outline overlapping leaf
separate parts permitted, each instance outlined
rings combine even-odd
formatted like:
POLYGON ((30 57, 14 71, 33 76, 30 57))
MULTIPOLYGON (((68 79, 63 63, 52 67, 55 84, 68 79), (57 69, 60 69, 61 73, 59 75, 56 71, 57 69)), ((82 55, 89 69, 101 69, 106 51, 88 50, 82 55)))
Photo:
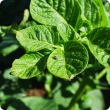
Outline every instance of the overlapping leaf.
POLYGON ((92 22, 90 23, 94 26, 96 26, 100 25, 100 16, 98 8, 94 2, 93 0, 78 0, 80 4, 82 10, 82 14, 86 17, 84 18, 88 18, 86 19, 92 22))
POLYGON ((11 69, 11 74, 13 74, 15 76, 19 77, 23 79, 27 79, 33 77, 37 75, 42 71, 45 69, 45 59, 40 59, 43 58, 43 55, 37 52, 38 53, 32 53, 24 54, 20 59, 16 59, 13 63, 12 65, 13 65, 11 69), (41 64, 42 61, 42 66, 41 64))
POLYGON ((56 45, 58 44, 59 40, 59 35, 57 31, 56 27, 46 26, 42 26, 38 25, 40 26, 36 25, 38 26, 33 26, 17 32, 17 38, 20 43, 26 50, 30 52, 34 52, 47 48, 53 47, 57 47, 56 45))
POLYGON ((101 25, 104 26, 108 26, 108 22, 109 22, 107 17, 106 10, 104 6, 106 3, 103 5, 103 1, 101 0, 93 0, 97 5, 100 12, 101 18, 101 25))
POLYGON ((71 29, 70 34, 69 36, 73 36, 73 40, 74 38, 73 34, 75 33, 74 29, 71 28, 67 23, 71 24, 77 31, 82 25, 81 13, 81 9, 79 4, 77 0, 68 0, 70 1, 66 0, 67 1, 63 0, 50 0, 52 1, 46 0, 39 0, 35 1, 37 0, 32 0, 30 6, 30 11, 32 16, 34 20, 38 21, 40 23, 54 26, 61 27, 63 28, 58 28, 59 31, 63 40, 66 41, 69 39, 68 36, 68 30, 66 36, 65 33, 62 37, 62 33, 64 32, 66 33, 65 29, 68 27, 71 29))
POLYGON ((52 52, 49 57, 47 63, 47 67, 50 72, 54 75, 65 79, 71 79, 76 76, 76 75, 84 70, 87 65, 88 61, 88 54, 86 49, 82 44, 77 41, 69 41, 67 42, 66 42, 64 46, 64 50, 61 49, 57 49, 52 52))
POLYGON ((95 57, 95 59, 96 57, 98 61, 104 66, 108 68, 110 68, 110 28, 106 27, 100 27, 98 28, 97 28, 90 32, 87 36, 88 39, 86 39, 86 42, 90 50, 95 57))
POLYGON ((89 33, 87 37, 89 38, 87 40, 86 38, 86 43, 88 46, 91 52, 94 56, 101 64, 107 68, 107 73, 106 78, 109 84, 110 84, 110 28, 105 27, 102 27, 95 29, 90 33, 89 33))

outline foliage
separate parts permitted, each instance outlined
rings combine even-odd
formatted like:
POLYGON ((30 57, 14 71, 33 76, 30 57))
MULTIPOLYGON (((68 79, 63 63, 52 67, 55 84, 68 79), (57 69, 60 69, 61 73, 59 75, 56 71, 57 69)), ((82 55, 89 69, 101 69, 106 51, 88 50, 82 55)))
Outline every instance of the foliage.
MULTIPOLYGON (((110 14, 109 16, 110 8, 108 2, 103 2, 100 0, 39 0, 31 0, 30 5, 30 15, 28 9, 25 9, 23 19, 19 24, 16 21, 9 26, 0 26, 0 36, 1 40, 0 45, 0 53, 3 58, 7 58, 17 52, 19 56, 15 56, 8 64, 12 63, 11 69, 6 69, 8 68, 1 69, 0 77, 3 82, 1 84, 1 90, 0 92, 1 96, 0 103, 1 107, 8 110, 23 109, 35 110, 33 109, 39 108, 39 110, 46 110, 50 109, 57 110, 84 110, 88 109, 93 110, 104 110, 105 108, 104 99, 100 89, 109 90, 110 78, 110 22, 110 14), (29 97, 24 94, 25 92, 33 87, 34 80, 38 84, 42 82, 47 94, 47 98, 29 97), (103 82, 100 82, 100 80, 106 73, 107 86, 105 86, 103 82), (7 94, 6 91, 10 83, 11 85, 10 92, 14 91, 13 95, 7 94), (27 86, 19 85, 23 80, 27 86), (29 21, 28 20, 31 13, 33 20, 29 21)), ((0 62, 8 63, 8 61, 0 58, 0 62)))

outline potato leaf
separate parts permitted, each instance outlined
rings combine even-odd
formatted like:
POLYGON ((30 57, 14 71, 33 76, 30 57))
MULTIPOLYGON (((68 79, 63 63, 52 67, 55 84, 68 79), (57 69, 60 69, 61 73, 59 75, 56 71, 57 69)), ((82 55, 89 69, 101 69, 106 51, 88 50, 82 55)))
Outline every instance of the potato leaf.
POLYGON ((50 72, 51 73, 56 76, 59 77, 66 79, 71 79, 77 75, 77 74, 82 72, 85 68, 87 66, 88 60, 88 54, 86 49, 82 44, 77 41, 69 41, 65 43, 64 46, 64 50, 60 49, 57 49, 52 52, 49 57, 47 63, 47 67, 50 72))
POLYGON ((104 100, 103 95, 100 90, 91 90, 93 91, 89 91, 88 90, 87 95, 90 96, 92 103, 90 109, 93 110, 104 110, 105 106, 104 102, 102 101, 104 100))
POLYGON ((100 63, 104 66, 108 68, 110 68, 110 28, 108 27, 101 27, 97 28, 93 30, 87 35, 87 39, 85 40, 87 45, 88 45, 89 48, 91 52, 100 63))
POLYGON ((76 32, 74 31, 77 30, 76 31, 82 26, 81 9, 79 4, 77 0, 48 0, 31 0, 30 9, 31 14, 33 18, 33 19, 42 24, 50 25, 55 26, 57 26, 58 28, 59 34, 60 33, 62 38, 64 41, 68 41, 70 37, 71 36, 76 37, 72 35, 76 32), (69 37, 68 34, 68 30, 66 35, 62 33, 66 33, 65 29, 67 29, 65 28, 69 27, 71 31, 69 31, 69 37), (75 28, 75 30, 73 29, 70 25, 71 25, 75 28), (60 27, 62 27, 64 28, 59 28, 60 27), (71 24, 69 25, 67 24, 71 24), (63 34, 63 37, 62 35, 63 34))
POLYGON ((93 26, 97 26, 100 25, 100 16, 99 11, 97 6, 93 0, 78 0, 80 4, 82 11, 83 16, 84 15, 87 20, 91 21, 91 23, 93 26))
POLYGON ((21 109, 26 110, 37 110, 35 109, 42 110, 59 110, 58 107, 53 100, 54 99, 47 99, 49 98, 45 99, 47 98, 35 97, 26 97, 24 98, 18 99, 14 101, 11 103, 10 104, 7 109, 8 110, 16 110, 16 108, 19 110, 21 109))
POLYGON ((53 47, 57 47, 56 45, 58 44, 59 40, 59 35, 57 31, 56 27, 46 26, 42 26, 38 25, 40 26, 36 25, 38 26, 33 26, 17 32, 17 38, 20 43, 27 51, 31 52, 35 52, 46 48, 53 47))
POLYGON ((13 62, 11 70, 11 74, 13 74, 15 76, 19 77, 23 79, 27 79, 33 77, 37 75, 42 71, 44 70, 45 66, 45 58, 43 59, 42 60, 43 56, 43 55, 37 52, 38 53, 31 53, 25 54, 19 59, 17 59, 13 62), (42 61, 42 66, 41 64, 42 61))

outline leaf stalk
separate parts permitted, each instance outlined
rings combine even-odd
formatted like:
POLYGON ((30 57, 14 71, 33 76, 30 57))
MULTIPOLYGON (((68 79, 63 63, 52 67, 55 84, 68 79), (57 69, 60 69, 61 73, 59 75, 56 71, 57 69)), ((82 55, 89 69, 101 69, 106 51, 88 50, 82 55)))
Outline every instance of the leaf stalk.
POLYGON ((107 72, 105 67, 101 72, 97 75, 96 80, 97 81, 103 77, 106 73, 107 72))
POLYGON ((85 91, 86 89, 86 85, 87 85, 83 79, 81 83, 81 84, 78 90, 74 96, 73 97, 68 107, 67 106, 67 110, 72 110, 72 108, 77 101, 78 101, 85 91))

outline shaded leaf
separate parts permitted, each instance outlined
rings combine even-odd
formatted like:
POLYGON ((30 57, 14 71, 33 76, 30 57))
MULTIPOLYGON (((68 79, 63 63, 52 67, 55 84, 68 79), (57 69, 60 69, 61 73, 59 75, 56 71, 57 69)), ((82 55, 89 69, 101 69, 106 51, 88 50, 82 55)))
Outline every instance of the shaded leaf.
POLYGON ((0 53, 4 56, 6 56, 19 48, 19 45, 15 44, 12 44, 12 45, 2 49, 1 51, 0 49, 0 53))
POLYGON ((38 24, 34 21, 28 21, 25 25, 26 29, 28 27, 30 27, 38 24))
MULTIPOLYGON (((62 92, 60 88, 59 90, 56 91, 53 97, 55 102, 56 102, 57 105, 60 105, 65 108, 68 106, 71 101, 71 97, 66 97, 62 96, 62 92)), ((65 92, 64 90, 63 92, 65 92)))
POLYGON ((37 110, 35 109, 42 110, 58 110, 58 107, 52 99, 49 99, 37 97, 24 97, 26 98, 22 98, 18 100, 14 101, 8 106, 7 110, 14 110, 18 109, 19 110, 21 109, 26 110, 37 110))
POLYGON ((3 74, 4 79, 13 80, 11 81, 17 82, 18 78, 14 76, 10 75, 11 70, 10 69, 6 69, 3 74))
POLYGON ((92 109, 90 110, 104 110, 104 102, 103 95, 100 90, 95 90, 91 91, 87 92, 87 93, 91 99, 92 103, 90 108, 92 109), (97 102, 97 103, 96 104, 96 102, 97 102))
POLYGON ((91 106, 92 102, 92 101, 89 95, 85 94, 81 97, 81 101, 80 106, 82 109, 89 109, 92 105, 91 106))
POLYGON ((5 35, 2 39, 2 42, 0 44, 0 52, 3 56, 7 56, 8 55, 19 48, 18 42, 15 37, 15 34, 9 34, 5 35))

